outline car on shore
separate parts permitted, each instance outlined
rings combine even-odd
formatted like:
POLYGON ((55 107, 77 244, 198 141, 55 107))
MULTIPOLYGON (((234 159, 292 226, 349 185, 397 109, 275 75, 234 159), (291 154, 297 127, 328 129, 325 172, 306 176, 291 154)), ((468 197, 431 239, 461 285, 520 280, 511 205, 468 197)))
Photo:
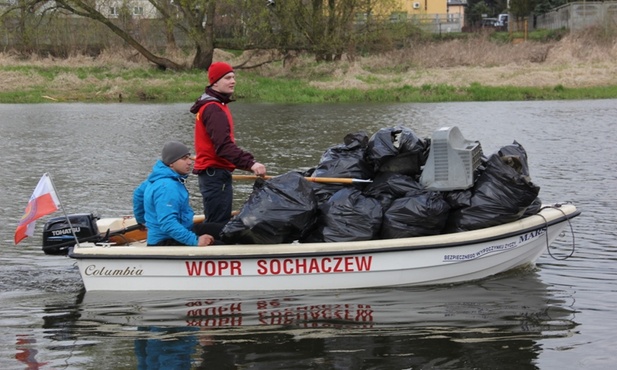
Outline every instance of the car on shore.
POLYGON ((499 27, 498 24, 499 22, 497 18, 483 18, 480 23, 480 28, 495 28, 499 27))
POLYGON ((507 30, 508 26, 509 18, 509 14, 499 14, 497 18, 497 27, 503 28, 503 29, 507 30))

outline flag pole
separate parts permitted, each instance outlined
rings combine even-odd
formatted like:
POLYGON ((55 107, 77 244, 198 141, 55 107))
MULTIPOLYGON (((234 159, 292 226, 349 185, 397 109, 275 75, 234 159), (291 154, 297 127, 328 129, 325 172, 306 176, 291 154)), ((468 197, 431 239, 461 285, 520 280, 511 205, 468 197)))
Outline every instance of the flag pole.
POLYGON ((53 188, 59 203, 61 209, 66 219, 72 234, 74 237, 77 247, 79 247, 79 240, 72 225, 70 221, 70 219, 64 208, 63 203, 60 199, 59 194, 56 188, 52 178, 50 174, 49 173, 45 173, 45 175, 49 177, 52 188, 53 188))

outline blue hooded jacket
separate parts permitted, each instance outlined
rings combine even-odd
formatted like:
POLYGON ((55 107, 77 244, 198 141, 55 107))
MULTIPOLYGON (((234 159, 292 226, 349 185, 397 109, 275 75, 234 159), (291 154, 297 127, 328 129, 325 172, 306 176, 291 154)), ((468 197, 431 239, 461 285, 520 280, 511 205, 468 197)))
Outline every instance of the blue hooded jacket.
POLYGON ((138 223, 145 224, 148 230, 147 239, 147 245, 154 245, 166 239, 174 239, 183 245, 198 246, 198 237, 192 230, 194 212, 189 203, 189 193, 184 183, 188 175, 180 175, 158 159, 153 168, 152 172, 148 177, 133 193, 133 203, 134 215, 138 223))

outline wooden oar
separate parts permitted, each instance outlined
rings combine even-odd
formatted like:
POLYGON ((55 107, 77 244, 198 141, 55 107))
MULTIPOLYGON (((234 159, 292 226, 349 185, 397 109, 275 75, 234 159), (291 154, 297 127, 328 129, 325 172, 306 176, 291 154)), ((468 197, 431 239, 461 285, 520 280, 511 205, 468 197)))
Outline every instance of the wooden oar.
MULTIPOLYGON (((366 183, 370 183, 373 181, 370 179, 340 178, 321 177, 303 177, 308 181, 319 183, 336 183, 345 184, 366 183)), ((237 180, 255 180, 259 178, 270 179, 274 176, 267 176, 245 175, 232 175, 232 179, 237 180)))

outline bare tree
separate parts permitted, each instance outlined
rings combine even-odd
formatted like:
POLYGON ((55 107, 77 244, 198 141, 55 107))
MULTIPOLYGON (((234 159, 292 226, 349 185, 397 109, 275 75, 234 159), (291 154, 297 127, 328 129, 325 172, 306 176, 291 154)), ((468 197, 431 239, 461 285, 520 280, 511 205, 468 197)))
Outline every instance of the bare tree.
MULTIPOLYGON (((186 34, 188 39, 193 43, 195 50, 195 56, 192 63, 191 68, 206 69, 212 62, 214 47, 214 21, 216 13, 216 0, 148 0, 159 13, 164 23, 168 46, 175 44, 174 29, 186 34)), ((94 20, 103 24, 130 46, 159 68, 176 70, 185 69, 186 66, 158 55, 153 52, 131 35, 130 31, 115 22, 102 13, 98 6, 101 2, 89 0, 22 0, 17 4, 9 9, 5 13, 13 11, 26 11, 30 9, 44 9, 45 12, 62 11, 94 20)))
POLYGON ((518 28, 522 29, 521 21, 526 17, 532 15, 533 12, 538 2, 537 0, 512 0, 510 3, 510 12, 514 17, 519 26, 518 28))
POLYGON ((269 7, 273 15, 271 22, 271 30, 278 38, 278 44, 282 51, 298 49, 302 49, 314 53, 316 61, 331 61, 340 60, 342 55, 346 52, 353 52, 355 35, 354 26, 354 16, 358 13, 370 13, 374 4, 390 0, 376 0, 372 2, 365 0, 292 0, 288 1, 271 0, 269 7))
POLYGON ((168 69, 179 70, 184 68, 182 65, 165 58, 156 55, 146 48, 126 31, 118 26, 108 18, 103 15, 99 10, 88 2, 83 0, 55 0, 55 7, 83 17, 87 17, 103 24, 148 60, 156 65, 159 69, 168 69))
POLYGON ((26 9, 44 8, 48 12, 69 13, 94 20, 105 26, 160 69, 208 68, 212 62, 215 48, 224 45, 228 48, 278 50, 284 57, 291 51, 307 51, 314 54, 317 61, 331 61, 340 60, 343 54, 353 55, 358 34, 358 25, 354 17, 359 14, 371 15, 375 6, 393 3, 395 0, 140 0, 149 2, 157 14, 153 14, 164 26, 159 31, 164 32, 168 49, 176 44, 175 32, 182 34, 190 42, 194 52, 194 57, 189 67, 157 54, 156 50, 144 43, 133 32, 135 25, 132 0, 117 0, 123 7, 120 18, 114 19, 107 10, 114 5, 107 0, 20 0, 17 8, 26 9))
POLYGON ((192 68, 206 69, 212 62, 214 50, 214 21, 216 13, 216 0, 182 0, 174 1, 175 9, 167 6, 168 0, 148 0, 160 13, 165 21, 172 25, 186 34, 193 43, 195 48, 195 56, 192 63, 192 68), (176 12, 180 13, 183 17, 176 17, 176 12))
POLYGON ((19 43, 19 51, 30 54, 35 47, 34 44, 33 25, 37 22, 37 16, 34 14, 35 8, 31 6, 29 0, 17 0, 10 3, 5 3, 0 9, 0 17, 3 21, 3 26, 12 29, 19 43), (12 18, 9 19, 8 15, 12 15, 12 18))

